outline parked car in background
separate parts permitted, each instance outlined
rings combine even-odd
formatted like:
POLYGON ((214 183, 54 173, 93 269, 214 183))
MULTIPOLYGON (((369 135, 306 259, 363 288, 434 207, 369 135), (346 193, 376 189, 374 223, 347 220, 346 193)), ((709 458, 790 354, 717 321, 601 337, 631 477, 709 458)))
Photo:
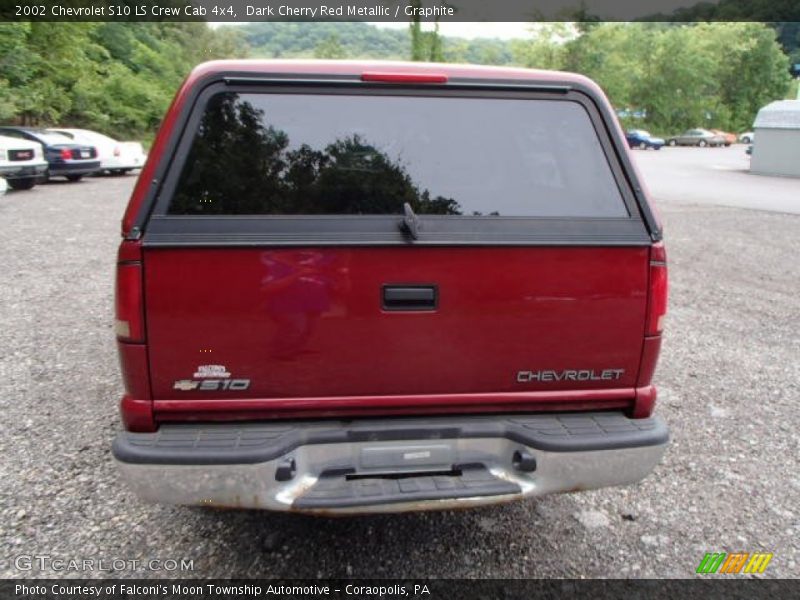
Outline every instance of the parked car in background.
POLYGON ((699 129, 690 129, 679 135, 668 138, 666 143, 670 146, 696 146, 700 147, 713 146, 721 146, 725 144, 725 138, 708 130, 699 129))
POLYGON ((146 159, 142 144, 138 142, 122 142, 100 133, 84 129, 66 128, 52 128, 47 131, 58 133, 70 138, 76 142, 93 145, 97 149, 101 164, 101 170, 116 174, 123 174, 142 167, 146 159))
POLYGON ((45 130, 32 128, 3 126, 0 130, 0 135, 36 142, 42 145, 48 166, 43 178, 62 176, 72 182, 78 181, 85 175, 91 174, 100 170, 100 161, 95 147, 91 145, 78 143, 65 136, 45 130))
POLYGON ((629 147, 634 148, 639 148, 644 150, 651 148, 659 150, 665 143, 664 139, 651 136, 651 134, 644 130, 636 129, 638 130, 628 130, 626 133, 626 137, 629 147))
POLYGON ((754 132, 744 132, 746 133, 742 133, 739 137, 739 141, 742 143, 747 144, 751 144, 754 140, 754 132))
POLYGON ((0 196, 2 196, 6 193, 8 186, 6 180, 2 177, 0 177, 0 196))
POLYGON ((44 177, 47 171, 48 163, 44 160, 42 145, 36 142, 9 136, 0 136, 0 176, 7 182, 7 186, 17 190, 31 189, 37 181, 44 177))
POLYGON ((716 135, 721 136, 724 141, 724 145, 727 147, 734 143, 737 141, 737 137, 735 134, 716 129, 709 130, 716 135))

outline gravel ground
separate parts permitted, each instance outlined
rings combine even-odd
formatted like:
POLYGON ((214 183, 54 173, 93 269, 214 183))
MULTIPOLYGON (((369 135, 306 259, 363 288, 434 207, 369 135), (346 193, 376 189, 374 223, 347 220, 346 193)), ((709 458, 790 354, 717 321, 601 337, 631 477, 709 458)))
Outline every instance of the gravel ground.
MULTIPOLYGON (((149 505, 132 496, 118 480, 108 448, 119 426, 116 403, 121 392, 111 326, 113 272, 119 220, 134 177, 46 185, 0 198, 0 308, 0 407, 3 433, 0 444, 0 577, 79 576, 75 573, 16 569, 15 558, 24 555, 103 560, 192 559, 195 569, 183 575, 213 577, 690 577, 706 551, 773 551, 766 577, 798 577, 800 525, 799 416, 800 378, 800 264, 797 255, 800 216, 727 208, 662 202, 671 271, 671 308, 657 381, 660 386, 659 413, 670 423, 674 439, 663 463, 653 475, 637 486, 560 496, 468 511, 338 519, 149 505)), ((173 572, 122 570, 114 575, 164 577, 173 572)))

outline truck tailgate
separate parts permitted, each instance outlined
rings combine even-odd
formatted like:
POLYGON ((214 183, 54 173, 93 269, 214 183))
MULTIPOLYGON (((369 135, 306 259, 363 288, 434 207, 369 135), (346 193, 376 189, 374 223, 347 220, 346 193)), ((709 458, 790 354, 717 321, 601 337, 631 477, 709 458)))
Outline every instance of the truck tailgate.
POLYGON ((154 399, 269 398, 451 394, 596 389, 634 387, 641 352, 648 270, 648 248, 413 248, 217 249, 152 249, 145 252, 145 289, 171 291, 147 296, 147 324, 154 399), (393 310, 386 306, 386 287, 434 289, 436 302, 410 310, 393 310), (232 389, 188 384, 205 380, 247 380, 246 389, 232 389))

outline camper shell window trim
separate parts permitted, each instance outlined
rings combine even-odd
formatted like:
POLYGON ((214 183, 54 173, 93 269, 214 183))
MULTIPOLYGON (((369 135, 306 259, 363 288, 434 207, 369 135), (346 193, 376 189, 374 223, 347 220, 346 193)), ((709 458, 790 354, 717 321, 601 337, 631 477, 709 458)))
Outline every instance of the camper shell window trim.
POLYGON ((626 155, 619 151, 619 139, 606 127, 606 122, 589 94, 572 86, 523 84, 519 82, 458 80, 442 85, 393 85, 368 83, 342 76, 301 81, 288 77, 218 75, 196 86, 194 96, 189 98, 183 110, 183 125, 174 131, 165 153, 171 159, 162 161, 148 199, 139 215, 139 227, 145 229, 144 243, 149 246, 286 245, 385 245, 410 244, 397 225, 399 215, 169 215, 168 207, 209 99, 219 92, 336 95, 362 94, 379 96, 454 97, 505 99, 555 100, 577 102, 586 110, 629 217, 500 217, 419 215, 423 232, 413 245, 645 245, 661 237, 636 181, 626 155), (150 219, 145 219, 149 206, 152 211, 150 219))

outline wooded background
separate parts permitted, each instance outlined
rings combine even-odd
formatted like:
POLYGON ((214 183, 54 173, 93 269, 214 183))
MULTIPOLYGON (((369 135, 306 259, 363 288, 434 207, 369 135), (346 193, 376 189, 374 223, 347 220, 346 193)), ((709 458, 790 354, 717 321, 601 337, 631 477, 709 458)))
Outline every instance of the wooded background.
POLYGON ((212 29, 205 23, 61 23, 0 23, 0 122, 45 126, 55 125, 90 128, 121 138, 151 139, 172 97, 189 70, 202 61, 219 58, 272 57, 362 58, 443 61, 558 69, 583 73, 596 80, 606 91, 615 107, 640 116, 623 117, 625 124, 648 128, 657 133, 673 133, 688 127, 712 127, 739 132, 750 128, 757 110, 766 103, 795 94, 789 65, 800 62, 800 23, 641 23, 546 23, 533 26, 528 38, 515 40, 480 39, 468 40, 443 36, 413 24, 404 30, 379 28, 366 23, 257 23, 212 29))

